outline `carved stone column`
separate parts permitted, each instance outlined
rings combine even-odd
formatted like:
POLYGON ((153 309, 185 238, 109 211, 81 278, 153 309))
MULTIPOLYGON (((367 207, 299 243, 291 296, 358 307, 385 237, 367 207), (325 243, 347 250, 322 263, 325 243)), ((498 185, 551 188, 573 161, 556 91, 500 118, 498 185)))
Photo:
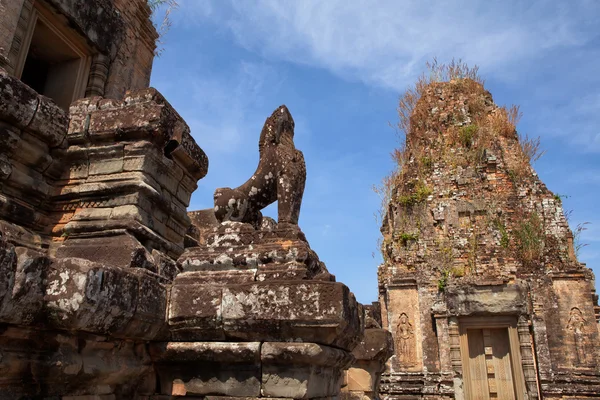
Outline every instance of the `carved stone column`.
POLYGON ((528 394, 532 400, 539 398, 537 380, 537 374, 535 366, 532 343, 531 344, 530 324, 528 320, 525 316, 520 316, 518 321, 517 328, 519 338, 521 358, 524 377, 528 394))
POLYGON ((94 56, 91 65, 88 82, 86 90, 85 97, 104 96, 105 87, 106 81, 108 77, 110 61, 109 57, 99 53, 94 56))
POLYGON ((456 317, 450 317, 448 324, 448 328, 450 343, 450 352, 451 364, 453 369, 458 375, 462 375, 462 363, 460 347, 460 333, 459 329, 458 320, 456 317))

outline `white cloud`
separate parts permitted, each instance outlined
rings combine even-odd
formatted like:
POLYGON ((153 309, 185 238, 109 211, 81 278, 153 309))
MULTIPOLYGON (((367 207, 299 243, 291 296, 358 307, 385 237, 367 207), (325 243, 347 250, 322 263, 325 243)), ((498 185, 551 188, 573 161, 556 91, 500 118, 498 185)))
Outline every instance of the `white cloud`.
MULTIPOLYGON (((230 30, 239 44, 268 57, 327 69, 339 75, 400 90, 422 69, 424 61, 436 56, 442 61, 458 56, 471 64, 478 64, 487 72, 504 74, 503 67, 522 61, 532 60, 541 53, 555 48, 583 45, 596 34, 594 15, 598 15, 598 1, 574 1, 566 3, 553 1, 522 2, 518 1, 440 1, 354 0, 308 0, 296 1, 260 0, 251 2, 218 0, 211 2, 210 13, 206 12, 206 2, 202 1, 202 11, 195 14, 203 23, 210 22, 230 30)), ((184 8, 196 9, 196 3, 188 2, 184 8)))
POLYGON ((255 142, 262 123, 254 118, 265 118, 262 114, 258 117, 255 110, 261 106, 266 95, 277 88, 282 79, 274 69, 265 63, 257 63, 242 61, 233 72, 229 71, 221 74, 210 71, 194 71, 193 76, 189 75, 169 77, 170 81, 175 81, 174 90, 184 90, 188 92, 186 103, 176 107, 190 126, 193 135, 207 153, 211 155, 223 153, 230 154, 238 152, 243 146, 255 142))

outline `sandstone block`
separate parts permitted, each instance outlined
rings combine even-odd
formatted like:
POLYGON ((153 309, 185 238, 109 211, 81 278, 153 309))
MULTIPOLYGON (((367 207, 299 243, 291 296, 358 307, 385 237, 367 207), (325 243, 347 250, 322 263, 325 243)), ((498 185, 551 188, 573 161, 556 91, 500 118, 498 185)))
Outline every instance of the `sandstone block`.
POLYGON ((174 284, 171 290, 168 314, 168 321, 174 340, 224 340, 225 336, 223 328, 222 313, 222 288, 202 285, 184 285, 174 284))
POLYGON ((68 122, 68 114, 49 98, 43 96, 39 96, 39 101, 37 109, 31 122, 27 129, 33 133, 51 148, 58 147, 63 147, 66 145, 65 140, 67 134, 68 122))
POLYGON ((224 287, 205 285, 201 275, 194 275, 194 279, 189 278, 188 273, 181 273, 175 280, 171 291, 168 318, 174 337, 178 340, 220 340, 224 337, 231 340, 253 341, 257 340, 314 342, 351 350, 360 339, 363 327, 359 318, 358 305, 346 286, 339 283, 312 281, 298 281, 264 282, 254 284, 232 285, 224 287))
POLYGON ((284 397, 298 399, 333 396, 338 394, 341 383, 343 369, 349 366, 353 359, 349 353, 342 350, 310 343, 272 343, 268 342, 263 344, 261 351, 262 369, 262 395, 268 397, 284 397))
POLYGON ((375 360, 379 361, 383 364, 393 353, 394 346, 392 334, 388 331, 383 329, 365 329, 364 335, 361 342, 356 346, 352 352, 353 356, 358 360, 375 360))
POLYGON ((253 396, 259 396, 261 383, 260 352, 261 343, 257 342, 243 343, 221 342, 177 342, 151 345, 151 352, 153 359, 157 364, 161 384, 162 394, 170 394, 178 396, 200 395, 253 396))
POLYGON ((347 372, 348 390, 353 391, 372 392, 375 381, 379 376, 374 376, 368 371, 362 368, 358 368, 350 367, 347 372))
MULTIPOLYGON (((156 267, 153 263, 150 255, 147 250, 136 238, 129 234, 125 233, 120 235, 91 238, 81 237, 67 238, 62 246, 57 249, 56 256, 59 258, 80 258, 88 260, 113 267, 130 268, 140 268, 147 269, 153 272, 157 272, 156 267)), ((95 215, 99 212, 95 211, 84 210, 84 215, 95 215)), ((69 223, 72 225, 77 221, 74 216, 75 221, 69 223)))
POLYGON ((334 346, 345 349, 352 349, 357 343, 362 332, 362 328, 358 314, 358 304, 353 295, 346 286, 340 283, 309 281, 284 281, 232 286, 223 289, 222 314, 226 337, 248 340, 259 337, 271 341, 298 341, 311 342, 334 346))
POLYGON ((166 303, 166 291, 156 279, 115 267, 75 258, 63 258, 53 263, 48 272, 44 299, 48 313, 48 321, 51 326, 62 329, 79 330, 132 338, 153 339, 163 327, 166 303))
POLYGON ((13 124, 22 129, 28 126, 34 117, 39 101, 38 94, 32 89, 18 80, 9 76, 5 70, 0 69, 0 120, 13 124))

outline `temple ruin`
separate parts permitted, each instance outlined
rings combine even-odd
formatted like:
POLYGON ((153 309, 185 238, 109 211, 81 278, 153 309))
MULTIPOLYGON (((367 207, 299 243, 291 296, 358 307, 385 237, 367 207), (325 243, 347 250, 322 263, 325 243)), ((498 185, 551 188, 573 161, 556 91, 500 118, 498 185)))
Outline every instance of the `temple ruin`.
POLYGON ((241 187, 215 190, 215 208, 187 213, 191 195, 208 170, 208 158, 191 135, 189 127, 158 91, 148 87, 157 36, 146 0, 108 1, 20 0, 0 3, 0 281, 0 399, 116 400, 120 399, 283 398, 294 399, 335 398, 344 386, 349 397, 356 394, 374 398, 385 361, 391 354, 391 334, 370 322, 365 334, 365 319, 380 318, 368 307, 363 307, 345 285, 337 283, 313 250, 298 225, 306 172, 303 155, 294 145, 294 121, 286 106, 277 107, 257 137, 260 162, 256 171, 241 187), (262 216, 261 210, 277 200, 278 222, 262 216))
POLYGON ((403 167, 393 178, 389 206, 382 226, 384 263, 378 270, 383 327, 391 332, 395 341, 395 351, 382 378, 381 396, 388 399, 422 398, 427 399, 582 399, 600 396, 600 373, 598 329, 599 312, 592 271, 577 261, 573 236, 562 209, 560 197, 549 191, 530 166, 530 159, 534 157, 535 143, 519 137, 514 126, 519 111, 496 106, 490 94, 475 80, 458 78, 447 82, 433 82, 424 88, 412 114, 405 148, 398 154, 403 167))
POLYGON ((186 123, 162 95, 149 84, 157 37, 147 0, 0 0, 0 400, 33 399, 55 400, 280 399, 581 399, 595 396, 600 389, 596 295, 591 271, 577 261, 573 237, 556 196, 547 190, 534 173, 506 113, 479 84, 465 79, 430 85, 416 107, 401 172, 397 175, 382 231, 385 263, 379 268, 380 300, 370 305, 359 304, 348 287, 338 282, 311 248, 298 223, 307 174, 303 154, 294 144, 295 121, 286 105, 277 106, 256 135, 260 159, 256 170, 238 188, 215 188, 213 209, 188 211, 191 195, 208 170, 210 162, 186 123), (278 220, 263 216, 261 210, 277 201, 278 220))

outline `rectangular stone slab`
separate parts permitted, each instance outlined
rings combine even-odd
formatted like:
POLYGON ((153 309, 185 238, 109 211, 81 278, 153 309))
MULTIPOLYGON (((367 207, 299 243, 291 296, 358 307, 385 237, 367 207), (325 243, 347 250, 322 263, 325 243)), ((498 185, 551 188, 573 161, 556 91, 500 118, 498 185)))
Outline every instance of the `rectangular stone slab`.
POLYGON ((348 367, 353 360, 352 356, 347 352, 327 346, 323 346, 312 343, 267 343, 261 347, 262 375, 262 395, 268 397, 284 397, 298 399, 332 396, 339 394, 343 369, 348 367))
POLYGON ((312 342, 349 349, 353 348, 360 335, 361 328, 358 313, 358 304, 353 295, 346 286, 340 283, 315 281, 282 281, 230 286, 223 289, 222 315, 226 337, 234 339, 249 340, 292 341, 312 342))
POLYGON ((176 396, 205 395, 254 396, 260 396, 260 342, 243 343, 221 342, 170 342, 151 344, 150 353, 157 369, 163 394, 176 396))
POLYGON ((212 340, 253 341, 271 341, 275 342, 292 341, 311 342, 338 347, 344 349, 352 349, 360 338, 362 327, 359 315, 359 307, 353 295, 346 286, 340 283, 319 281, 294 281, 260 282, 222 287, 203 284, 200 278, 197 285, 186 279, 184 284, 179 284, 179 276, 171 289, 171 298, 168 314, 168 321, 175 340, 197 341, 212 340))

